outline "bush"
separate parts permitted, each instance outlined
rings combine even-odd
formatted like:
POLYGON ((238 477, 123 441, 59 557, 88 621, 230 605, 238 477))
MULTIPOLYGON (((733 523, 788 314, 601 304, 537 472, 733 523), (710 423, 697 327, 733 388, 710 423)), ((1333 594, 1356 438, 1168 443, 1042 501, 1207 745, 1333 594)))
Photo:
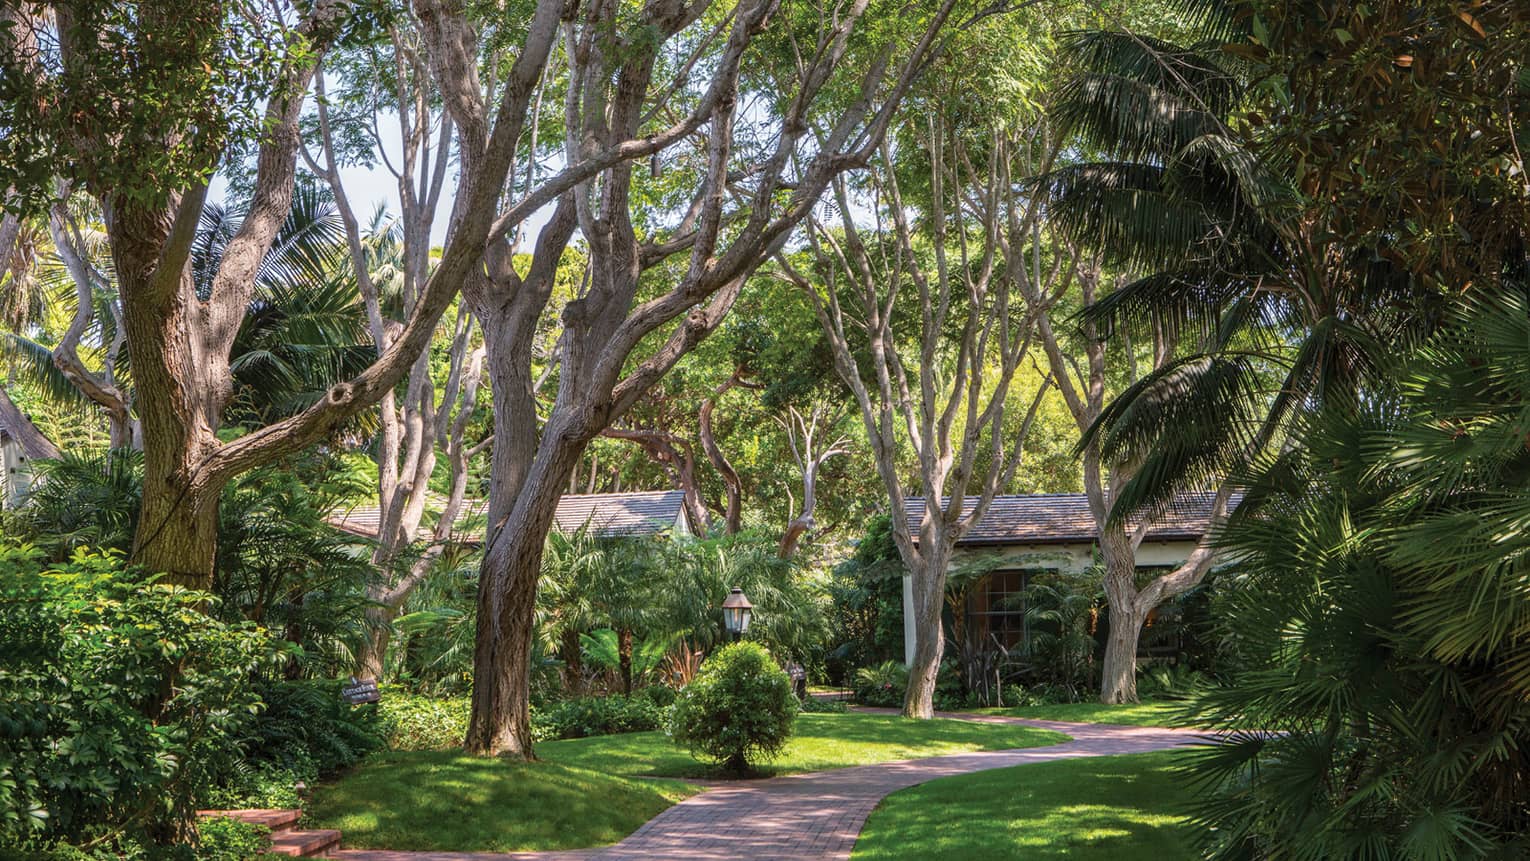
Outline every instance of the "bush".
POLYGON ((377 705, 352 706, 339 693, 344 683, 338 680, 269 682, 257 688, 265 707, 252 729, 248 746, 253 762, 266 761, 289 768, 311 765, 317 777, 326 777, 355 764, 386 743, 386 728, 377 705))
POLYGON ((799 706, 787 674, 778 667, 764 647, 743 641, 721 649, 706 661, 696 679, 681 691, 671 712, 668 733, 675 742, 689 748, 691 752, 718 761, 731 771, 747 771, 752 761, 777 755, 790 737, 799 706))
POLYGON ((823 713, 840 714, 848 712, 848 705, 844 700, 834 699, 823 699, 810 696, 801 702, 801 712, 806 713, 823 713))
POLYGON ((468 697, 434 698, 411 693, 400 688, 390 686, 383 689, 379 705, 382 726, 389 748, 395 750, 446 750, 460 747, 465 739, 471 711, 471 702, 468 697))
POLYGON ((857 702, 863 705, 883 707, 894 707, 902 705, 907 685, 908 670, 901 664, 890 660, 874 666, 862 668, 855 673, 854 695, 857 702))
POLYGON ((663 725, 665 709, 658 705, 652 696, 639 693, 630 697, 617 695, 569 699, 555 703, 544 709, 533 713, 533 730, 536 740, 575 738, 621 733, 655 730, 663 725))
POLYGON ((221 817, 198 821, 199 845, 197 853, 198 861, 254 861, 266 856, 270 843, 270 828, 260 825, 221 817))
POLYGON ((300 800, 294 786, 299 782, 311 784, 351 766, 386 743, 386 728, 376 705, 351 706, 340 695, 341 682, 334 680, 269 682, 255 686, 264 706, 243 739, 246 758, 218 780, 218 786, 203 800, 206 805, 219 808, 297 806, 300 800))
POLYGON ((648 699, 661 709, 667 709, 672 706, 678 695, 677 689, 664 685, 651 685, 640 690, 636 694, 648 699))
POLYGON ((239 754, 239 742, 259 704, 249 677, 280 658, 273 641, 252 624, 223 622, 202 612, 214 601, 212 595, 168 586, 125 567, 119 556, 78 552, 66 563, 44 567, 39 553, 28 547, 0 546, 0 709, 0 845, 43 851, 68 842, 120 847, 165 840, 191 822, 196 800, 207 792, 215 776, 232 770, 239 754))

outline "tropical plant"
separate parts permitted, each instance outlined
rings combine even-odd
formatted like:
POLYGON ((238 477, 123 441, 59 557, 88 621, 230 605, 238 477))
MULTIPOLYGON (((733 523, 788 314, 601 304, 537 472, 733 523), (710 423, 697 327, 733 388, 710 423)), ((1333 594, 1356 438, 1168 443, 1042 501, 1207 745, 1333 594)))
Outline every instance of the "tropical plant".
POLYGON ((249 677, 274 665, 278 652, 274 641, 249 622, 226 623, 207 617, 201 609, 216 600, 212 595, 173 587, 123 565, 120 554, 92 555, 81 549, 65 563, 45 563, 41 553, 26 546, 0 546, 0 684, 7 693, 0 701, 0 724, 13 730, 0 735, 0 844, 41 851, 56 843, 102 847, 181 843, 190 836, 195 805, 219 775, 236 765, 240 737, 260 703, 249 677))
POLYGON ((679 634, 702 650, 721 644, 725 636, 720 605, 732 588, 741 588, 755 607, 748 636, 782 658, 809 665, 820 653, 827 629, 824 612, 825 586, 818 573, 800 557, 781 559, 777 554, 778 536, 748 531, 734 535, 696 541, 676 541, 667 545, 656 570, 665 572, 664 587, 656 593, 657 616, 672 633, 679 634))
POLYGON ((748 771, 752 763, 778 754, 790 738, 799 708, 790 680, 765 648, 756 643, 742 642, 722 648, 708 659, 695 681, 681 691, 671 711, 668 732, 673 741, 723 765, 729 771, 740 773, 748 771))
POLYGON ((615 674, 621 679, 625 688, 644 684, 650 675, 658 669, 666 658, 672 638, 660 635, 627 640, 625 651, 621 633, 608 628, 601 628, 586 634, 580 634, 581 650, 587 664, 615 674))
POLYGON ((1023 662, 1027 684, 1045 683, 1055 693, 1063 689, 1071 693, 1070 700, 1083 700, 1095 685, 1097 668, 1095 661, 1097 646, 1093 629, 1100 607, 1099 580, 1092 576, 1045 575, 1031 577, 1022 594, 1028 636, 1020 645, 1017 656, 1023 662))
POLYGON ((908 674, 907 668, 897 661, 889 660, 873 666, 863 667, 856 671, 854 679, 854 689, 856 700, 864 705, 885 707, 898 705, 902 703, 907 684, 908 674))
POLYGON ((1240 560, 1244 587, 1227 597, 1226 631, 1237 633, 1242 670, 1232 685, 1210 689, 1201 699, 1205 715, 1223 724, 1261 727, 1229 737, 1204 755, 1198 769, 1208 788, 1197 829, 1213 858, 1511 858, 1530 853, 1530 759, 1530 590, 1526 573, 1530 552, 1530 498, 1523 492, 1530 465, 1530 300, 1522 288, 1479 295, 1451 314, 1441 331, 1393 372, 1396 384, 1371 390, 1354 409, 1327 408, 1303 419, 1300 447, 1264 458, 1246 479, 1251 501, 1229 524, 1224 543, 1240 560))
POLYGON ((136 528, 141 491, 142 456, 129 449, 113 449, 102 452, 63 451, 59 459, 34 463, 35 479, 26 504, 14 516, 18 535, 31 542, 56 562, 71 557, 76 548, 86 547, 127 552, 136 528))

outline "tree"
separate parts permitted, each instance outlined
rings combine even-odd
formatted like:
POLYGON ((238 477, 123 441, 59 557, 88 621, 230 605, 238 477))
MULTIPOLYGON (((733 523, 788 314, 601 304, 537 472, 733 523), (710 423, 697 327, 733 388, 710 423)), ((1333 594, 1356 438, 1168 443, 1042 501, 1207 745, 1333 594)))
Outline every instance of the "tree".
MULTIPOLYGON (((1261 728, 1228 736, 1196 765, 1206 791, 1197 816, 1211 857, 1357 857, 1362 851, 1400 857, 1515 857, 1527 851, 1527 728, 1530 724, 1530 593, 1526 589, 1525 476, 1530 463, 1525 447, 1530 305, 1523 285, 1505 285, 1465 299, 1425 347, 1395 360, 1392 385, 1371 387, 1358 411, 1333 406, 1303 419, 1301 445, 1261 459, 1242 480, 1257 503, 1234 514, 1225 541, 1240 560, 1241 589, 1227 597, 1222 629, 1236 638, 1236 657, 1245 667, 1234 683, 1207 693, 1201 707, 1208 720, 1261 728)), ((1522 250, 1508 275, 1520 281, 1525 267, 1522 250)))
MULTIPOLYGON (((1027 267, 1002 266, 1001 234, 1018 245, 1042 213, 1034 198, 1010 219, 1004 208, 1015 203, 1004 194, 1013 160, 1025 152, 1012 137, 995 128, 973 142, 943 116, 911 125, 907 140, 919 148, 900 165, 885 145, 869 174, 869 207, 890 232, 868 235, 855 216, 857 208, 844 181, 834 185, 839 225, 814 224, 815 273, 821 284, 780 256, 782 271, 805 292, 831 344, 840 378, 853 392, 876 464, 889 495, 892 532, 911 580, 915 642, 903 712, 908 717, 929 718, 945 639, 942 622, 947 574, 957 540, 981 518, 996 495, 1011 482, 1020 462, 1024 441, 1051 381, 1042 380, 1018 429, 1005 424, 1010 391, 1024 384, 1022 369, 1034 337, 1034 321, 1024 308, 1018 284, 1032 277, 1027 267), (900 186, 899 169, 913 165, 913 173, 928 171, 930 186, 915 226, 900 186), (899 465, 904 450, 916 459, 916 482, 926 503, 913 528, 899 465)), ((1052 293, 1059 270, 1056 266, 1031 290, 1052 293)))
MULTIPOLYGON (((958 3, 905 7, 894 33, 878 33, 865 45, 854 40, 866 15, 894 12, 860 2, 832 17, 797 9, 784 16, 772 0, 758 0, 727 9, 656 1, 626 12, 613 3, 596 4, 568 28, 562 57, 568 82, 561 157, 579 177, 556 190, 532 195, 504 212, 493 230, 485 268, 463 286, 486 335, 487 364, 494 388, 495 440, 479 613, 473 712, 466 748, 475 753, 531 755, 528 676, 540 556, 558 501, 589 442, 624 414, 674 364, 719 325, 751 270, 781 248, 833 177, 870 157, 913 78, 929 61, 958 3), (564 328, 558 351, 556 400, 540 426, 534 402, 531 341, 552 293, 557 266, 577 227, 586 244, 588 263, 579 295, 560 309, 564 328), (634 164, 620 157, 636 149, 695 167, 687 185, 699 192, 668 207, 643 208, 634 164), (544 203, 553 207, 524 272, 514 266, 513 222, 544 203), (773 94, 778 119, 741 134, 755 119, 738 112, 741 85, 773 94), (677 56, 704 58, 711 77, 700 87, 690 86, 692 60, 665 69, 671 41, 677 56), (664 72, 675 75, 673 84, 655 82, 664 72)), ((442 85, 460 133, 463 164, 481 160, 483 103, 473 68, 463 65, 457 82, 442 85)), ((436 7, 425 20, 433 55, 475 57, 479 25, 462 10, 436 7)))
MULTIPOLYGON (((145 484, 133 560, 189 585, 206 585, 213 572, 218 491, 235 475, 311 444, 385 396, 418 359, 459 287, 480 269, 490 228, 506 231, 603 165, 646 154, 658 145, 652 140, 623 141, 553 175, 501 218, 495 211, 552 45, 570 8, 551 2, 538 4, 525 19, 521 46, 503 79, 494 121, 483 111, 458 122, 460 136, 473 142, 460 161, 451 238, 399 331, 376 362, 297 415, 225 442, 217 435, 230 394, 229 356, 258 274, 292 201, 303 97, 323 56, 356 20, 345 2, 320 3, 304 11, 149 1, 132 4, 30 4, 0 32, 0 55, 7 90, 21 97, 6 100, 0 121, 8 145, 21 143, 0 179, 23 204, 47 196, 56 170, 100 201, 112 248, 144 434, 145 484), (255 170, 248 213, 226 245, 208 290, 196 289, 190 256, 211 173, 247 143, 254 147, 255 170), (60 45, 57 54, 37 52, 39 31, 60 45)), ((441 36, 442 9, 424 1, 414 10, 436 51, 428 51, 445 98, 458 100, 471 72, 449 48, 461 34, 441 36)))
MULTIPOLYGON (((1156 366, 1105 406, 1073 410, 1091 421, 1082 449, 1087 461, 1096 447, 1112 472, 1104 531, 1163 512, 1181 491, 1213 492, 1218 509, 1232 489, 1224 480, 1273 447, 1288 445, 1306 413, 1355 399, 1388 363, 1390 350, 1425 338, 1459 283, 1442 285, 1438 278, 1489 258, 1504 221, 1466 231, 1472 239, 1427 262, 1408 256, 1422 248, 1438 248, 1444 225, 1480 220, 1485 198, 1517 199, 1498 192, 1506 177, 1492 160, 1508 152, 1506 126, 1492 120, 1508 86, 1502 54, 1480 42, 1470 24, 1436 8, 1437 30, 1401 10, 1358 11, 1350 18, 1320 3, 1230 4, 1207 2, 1190 7, 1198 35, 1225 44, 1220 56, 1128 31, 1078 33, 1067 48, 1083 68, 1064 89, 1054 115, 1101 159, 1060 167, 1048 176, 1057 223, 1077 242, 1103 253, 1107 262, 1149 273, 1099 298, 1085 314, 1085 325, 1119 341, 1133 328, 1188 345, 1183 354, 1156 366), (1382 89, 1414 61, 1395 39, 1406 31, 1419 56, 1450 57, 1459 75, 1433 63, 1410 73, 1419 110, 1398 112, 1387 100, 1359 99, 1344 80, 1382 89), (1437 180, 1417 177, 1425 140, 1449 142, 1441 194, 1420 194, 1437 180), (1446 79, 1474 82, 1465 92, 1442 93, 1446 79), (1472 105, 1470 112, 1442 108, 1442 97, 1472 105), (1325 20, 1333 33, 1318 39, 1310 25, 1325 20), (1405 114, 1413 127, 1399 135, 1396 118, 1405 114)), ((1109 590, 1113 624, 1122 615, 1131 623, 1155 601, 1195 584, 1207 561, 1204 547, 1185 566, 1138 592, 1121 574, 1109 590)), ((1101 696, 1108 701, 1129 699, 1134 636, 1108 649, 1101 696)), ((1499 28, 1507 19, 1496 10, 1482 19, 1499 28)))

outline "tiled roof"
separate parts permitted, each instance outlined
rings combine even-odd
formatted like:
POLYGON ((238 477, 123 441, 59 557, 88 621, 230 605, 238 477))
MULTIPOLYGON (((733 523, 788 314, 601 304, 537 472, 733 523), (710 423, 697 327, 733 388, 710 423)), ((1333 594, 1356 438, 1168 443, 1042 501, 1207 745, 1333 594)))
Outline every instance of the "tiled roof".
MULTIPOLYGON (((1050 544, 1092 542, 1097 541, 1097 529, 1085 494, 1038 494, 997 496, 982 518, 958 542, 959 546, 1009 544, 1050 544)), ((1170 510, 1150 528, 1146 540, 1198 540, 1208 530, 1214 493, 1183 494, 1176 499, 1170 510)), ((924 512, 924 498, 908 497, 907 506, 910 528, 917 540, 918 523, 924 512)), ((976 505, 977 497, 968 497, 964 503, 964 513, 976 505)))
MULTIPOLYGON (((587 525, 591 533, 603 537, 629 537, 655 535, 669 530, 682 516, 684 495, 681 490, 600 494, 567 494, 560 499, 555 515, 555 528, 564 532, 573 532, 587 525)), ((379 528, 380 510, 374 503, 331 514, 326 520, 340 529, 366 537, 376 537, 379 528)), ((470 501, 464 504, 462 519, 481 518, 486 513, 487 501, 470 501)), ((438 510, 444 503, 444 499, 433 498, 430 507, 438 510)))
POLYGON ((13 402, 3 388, 0 388, 0 442, 13 440, 19 445, 23 455, 30 460, 37 459, 54 459, 60 456, 59 450, 30 420, 13 402))

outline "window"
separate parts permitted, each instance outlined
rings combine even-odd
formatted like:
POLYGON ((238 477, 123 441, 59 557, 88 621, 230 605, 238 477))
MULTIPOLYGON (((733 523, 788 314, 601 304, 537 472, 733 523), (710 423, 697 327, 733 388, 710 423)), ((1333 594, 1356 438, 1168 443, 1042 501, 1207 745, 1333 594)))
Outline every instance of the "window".
POLYGON ((1027 636, 1026 613, 1023 595, 1029 576, 1027 572, 1015 570, 993 572, 976 591, 972 617, 977 626, 980 639, 986 648, 996 641, 1006 649, 1013 649, 1025 642, 1027 636))

